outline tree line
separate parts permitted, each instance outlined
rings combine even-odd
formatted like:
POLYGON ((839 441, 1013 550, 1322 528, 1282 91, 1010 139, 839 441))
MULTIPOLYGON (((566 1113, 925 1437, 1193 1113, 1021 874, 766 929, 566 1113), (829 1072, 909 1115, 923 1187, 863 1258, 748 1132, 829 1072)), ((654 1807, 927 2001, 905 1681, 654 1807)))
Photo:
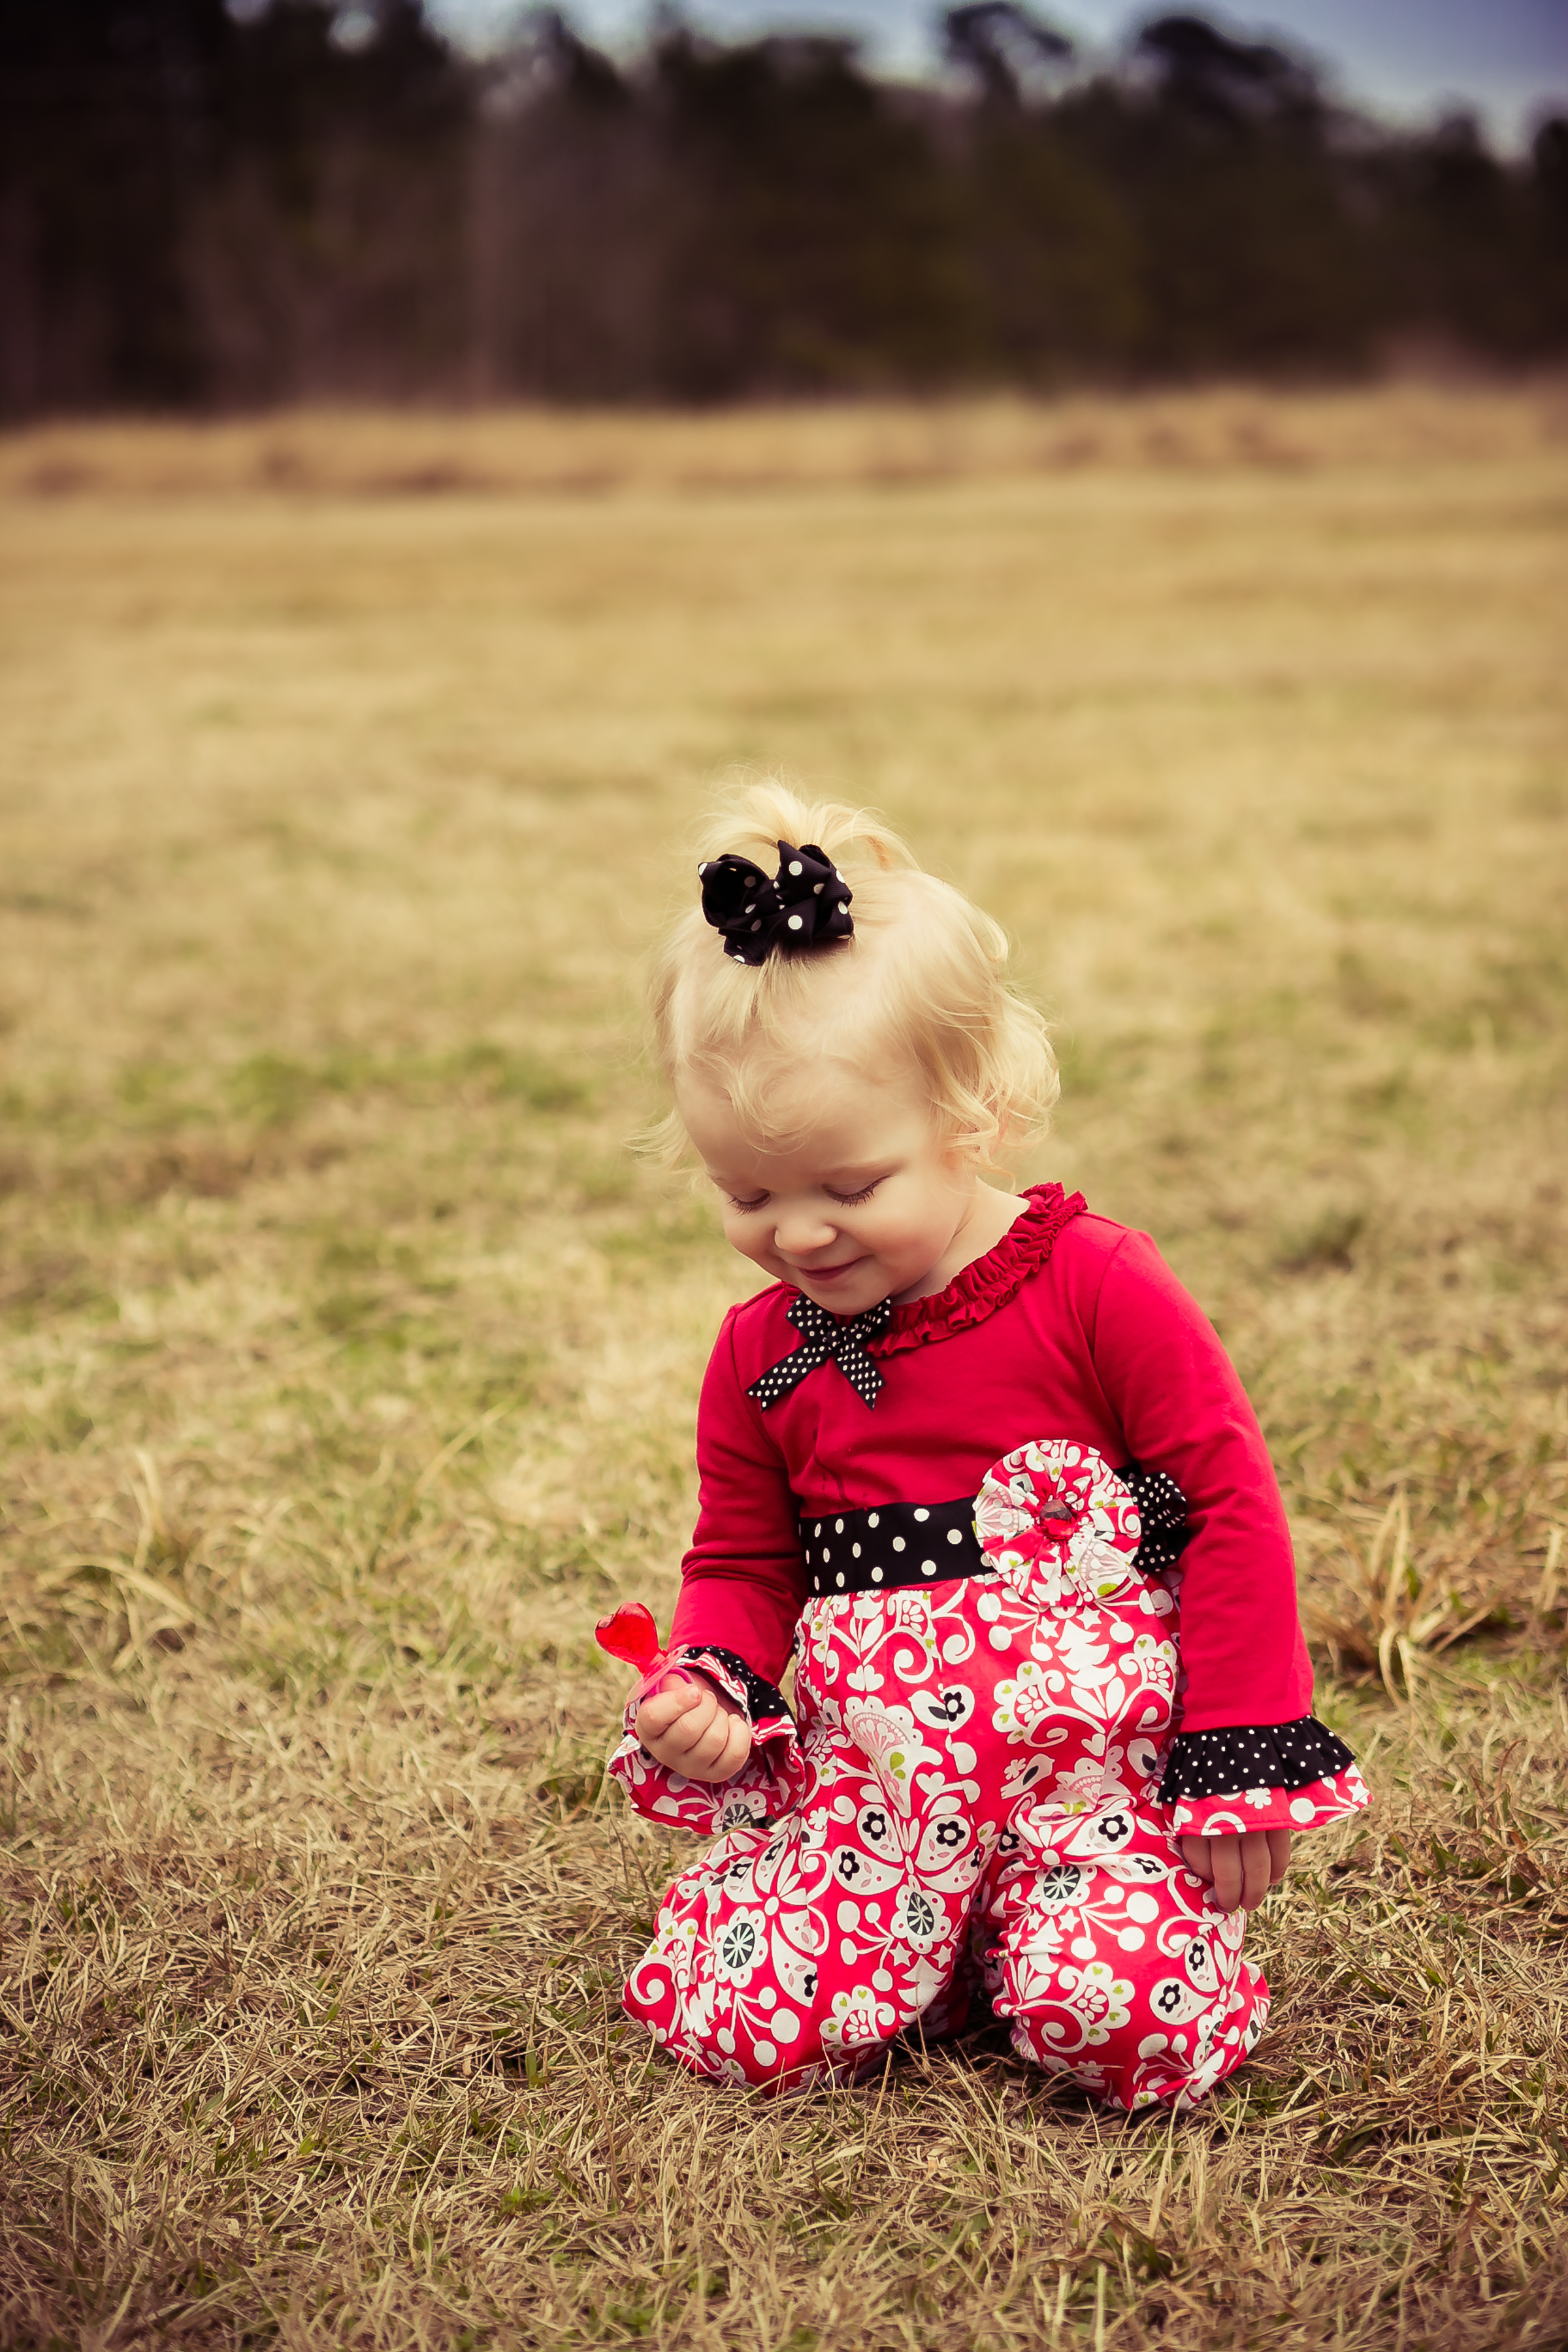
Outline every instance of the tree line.
POLYGON ((1568 352, 1568 118, 1543 120, 1526 156, 1499 157, 1468 116, 1402 131, 1339 104, 1307 59, 1182 13, 1149 20, 1110 65, 1082 60, 1066 35, 1016 0, 965 0, 940 20, 948 71, 930 87, 879 79, 848 39, 797 35, 720 42, 667 14, 636 58, 613 60, 553 9, 537 13, 506 55, 476 59, 440 36, 415 0, 10 0, 0 15, 0 410, 11 415, 104 405, 213 408, 337 396, 694 402, 855 390, 1345 373, 1369 368, 1402 344, 1436 346, 1506 365, 1542 364, 1568 352))

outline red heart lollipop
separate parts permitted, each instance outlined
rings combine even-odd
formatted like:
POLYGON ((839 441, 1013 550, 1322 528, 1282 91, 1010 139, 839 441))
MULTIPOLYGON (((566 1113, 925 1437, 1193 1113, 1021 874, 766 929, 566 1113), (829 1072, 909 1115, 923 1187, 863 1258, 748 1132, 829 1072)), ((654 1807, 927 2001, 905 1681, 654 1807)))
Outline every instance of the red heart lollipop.
POLYGON ((659 1645, 656 1622, 650 1611, 639 1601, 623 1605, 595 1624, 595 1637, 602 1649, 637 1669, 643 1696, 671 1662, 659 1645))

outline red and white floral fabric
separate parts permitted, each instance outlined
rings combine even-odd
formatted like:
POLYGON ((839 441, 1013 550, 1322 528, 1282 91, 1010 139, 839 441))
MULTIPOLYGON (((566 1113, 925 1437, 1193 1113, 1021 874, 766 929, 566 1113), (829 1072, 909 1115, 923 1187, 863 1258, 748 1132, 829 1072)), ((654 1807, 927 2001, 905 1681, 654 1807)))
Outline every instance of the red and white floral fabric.
MULTIPOLYGON (((1178 1702, 1178 1580, 1142 1575, 1133 1564, 1142 1532, 1132 1496, 1092 1447, 1063 1441, 1020 1445, 993 1467, 975 1502, 975 1529, 994 1573, 935 1585, 809 1600, 795 1638, 797 1731, 771 1722, 742 1772, 717 1788, 667 1771, 627 1735, 611 1769, 650 1818, 722 1835, 667 1892, 653 1943, 630 1974, 626 2008, 693 2071, 738 2083, 791 2087, 874 2065, 891 2039, 916 2027, 929 2038, 959 2030, 977 1976, 1023 2054, 1120 2108, 1193 2105, 1247 2056, 1267 2017, 1268 1987, 1243 1952, 1244 1915, 1223 1916, 1183 1862, 1156 1789, 1178 1702)), ((1353 1768, 1302 1794, 1320 1821, 1354 1811, 1367 1798, 1353 1768)))
POLYGON ((1295 1790, 1259 1786, 1207 1798, 1178 1798, 1162 1806, 1174 1835, 1220 1836, 1276 1828, 1296 1832, 1325 1825, 1370 1801, 1360 1774, 1354 1765, 1295 1790))

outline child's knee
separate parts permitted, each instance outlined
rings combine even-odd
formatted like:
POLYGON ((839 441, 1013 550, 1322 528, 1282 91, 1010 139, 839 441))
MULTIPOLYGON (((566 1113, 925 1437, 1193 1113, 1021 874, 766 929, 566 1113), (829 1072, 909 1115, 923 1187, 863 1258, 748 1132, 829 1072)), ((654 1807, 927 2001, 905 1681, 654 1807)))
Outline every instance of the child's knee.
MULTIPOLYGON (((1158 2103, 1182 2110, 1197 2105, 1251 2053, 1267 2021, 1269 1996, 1262 1973, 1238 1954, 1207 1999, 1194 2005, 1191 1988, 1184 1988, 1183 2020, 1162 2019, 1158 1994, 1173 1979, 1141 1985, 1131 1978, 1110 1979, 1104 2008, 1086 2018, 1083 2001, 1036 1998, 1029 2006, 1011 2007, 1004 1998, 997 2007, 1011 2016, 1013 2042, 1019 2054, 1051 2073, 1066 2074, 1096 2099, 1132 2113, 1158 2103)), ((1092 1962, 1081 1974, 1093 1978, 1092 1962)))
POLYGON ((846 2044, 825 2036, 816 2018, 770 2017, 720 2022, 700 1987, 683 1998, 658 1970, 651 1985, 635 1970, 622 1996, 627 2014, 648 2032, 657 2045, 692 2074, 712 2082, 778 2095, 805 2090, 822 2081, 849 2082, 882 2064, 886 2044, 846 2044))
POLYGON ((695 1920, 662 1914, 658 1937, 632 1969, 623 1991, 626 2014, 648 2032, 656 2043, 692 2072, 712 2080, 759 2088, 785 2088, 822 2055, 822 2020, 816 2014, 816 1970, 806 1968, 796 1989, 802 2000, 768 1982, 733 1980, 734 1952, 726 1942, 723 1921, 700 1929, 695 1920))
POLYGON ((1208 1905, 1202 1886, 1177 1864, 1150 1868, 1151 1854, 1133 1879, 1124 1860, 1107 1871, 1055 1868, 1017 1895, 988 1969, 997 2012, 1012 2021, 1015 2045, 1022 2055, 1052 2073, 1067 2074, 1095 2097, 1131 2111, 1159 2103, 1193 2105, 1250 2053, 1267 2013, 1267 1986, 1241 1953, 1245 1919, 1225 1917, 1208 1905))

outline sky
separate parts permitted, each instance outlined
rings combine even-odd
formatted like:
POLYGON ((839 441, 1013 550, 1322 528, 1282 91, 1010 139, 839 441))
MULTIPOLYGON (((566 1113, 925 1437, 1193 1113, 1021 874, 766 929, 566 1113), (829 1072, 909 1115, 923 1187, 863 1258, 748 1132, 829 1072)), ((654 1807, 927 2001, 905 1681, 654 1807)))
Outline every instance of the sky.
MULTIPOLYGON (((1110 48, 1137 22, 1184 7, 1230 29, 1279 37, 1331 67, 1331 83, 1339 94, 1399 121, 1419 122, 1465 104, 1479 113, 1496 141, 1515 147, 1550 100, 1568 108, 1568 0, 1265 0, 1208 8, 1199 0, 1152 0, 1133 7, 1121 0, 1039 0, 1036 10, 1092 51, 1110 48)), ((860 35, 870 60, 885 70, 917 75, 931 68, 936 55, 931 31, 942 0, 688 0, 679 13, 718 35, 817 26, 860 35)), ((585 35, 612 47, 633 42, 649 19, 649 0, 565 0, 564 12, 585 35)), ((429 16, 457 37, 489 45, 523 14, 514 0, 427 0, 429 16)))

